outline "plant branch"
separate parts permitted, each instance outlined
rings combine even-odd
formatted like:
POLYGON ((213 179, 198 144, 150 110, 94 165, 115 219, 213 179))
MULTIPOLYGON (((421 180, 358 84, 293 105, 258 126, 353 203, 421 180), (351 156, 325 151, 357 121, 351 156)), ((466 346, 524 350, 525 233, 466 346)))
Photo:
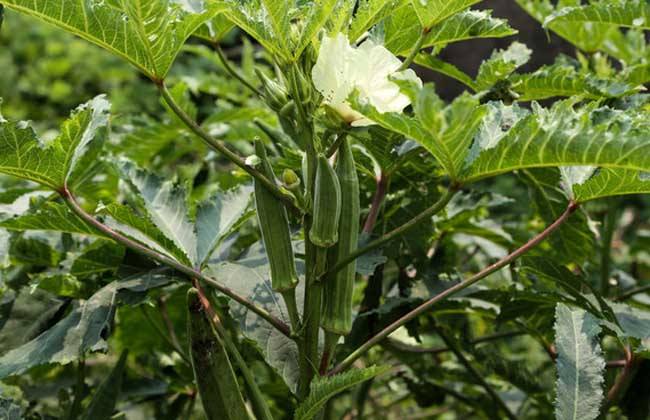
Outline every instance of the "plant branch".
POLYGON ((60 193, 65 203, 74 213, 91 226, 115 241, 128 248, 162 264, 170 267, 186 275, 191 278, 197 278, 213 287, 220 292, 236 301, 249 309, 264 319, 272 325, 279 331, 288 337, 290 336, 290 328, 284 322, 273 315, 263 308, 258 306, 247 298, 239 294, 215 280, 202 274, 200 271, 185 265, 167 256, 149 248, 127 237, 105 225, 84 210, 69 191, 66 186, 60 193))
POLYGON ((436 203, 406 223, 387 233, 377 239, 370 242, 364 246, 359 248, 341 260, 325 273, 325 276, 334 274, 342 269, 357 258, 365 254, 378 248, 416 226, 420 223, 443 210, 458 190, 458 186, 453 185, 449 189, 436 203))
POLYGON ((468 372, 487 393, 491 396, 494 401, 510 420, 517 420, 517 417, 511 411, 499 395, 485 379, 483 376, 465 356, 462 352, 448 336, 438 329, 437 333, 445 343, 452 353, 453 352, 458 361, 463 365, 468 372))
POLYGON ((628 299, 638 294, 644 293, 650 291, 650 284, 648 285, 640 286, 629 289, 625 291, 615 298, 613 299, 616 301, 623 301, 628 299))
POLYGON ((567 208, 558 219, 537 235, 525 244, 510 254, 493 264, 485 268, 478 273, 436 295, 427 301, 406 314, 385 328, 354 351, 349 356, 328 373, 331 375, 338 373, 349 367, 356 360, 371 348, 408 322, 416 318, 420 315, 426 312, 437 303, 458 292, 467 288, 477 282, 511 263, 519 257, 538 245, 563 224, 577 209, 580 206, 574 202, 570 202, 567 208))
POLYGON ((415 44, 409 54, 401 65, 396 72, 400 72, 408 69, 421 49, 425 39, 430 30, 429 28, 423 28, 415 44))
POLYGON ((376 188, 371 205, 370 209, 363 227, 363 232, 367 234, 371 234, 375 225, 381 208, 387 192, 388 180, 390 179, 382 171, 376 179, 376 188))
POLYGON ((238 155, 227 148, 224 143, 215 138, 209 134, 180 107, 171 94, 163 82, 157 85, 164 100, 170 108, 189 129, 206 143, 206 144, 220 153, 233 163, 242 169, 258 181, 277 198, 283 202, 291 210, 295 212, 301 212, 295 202, 295 198, 289 193, 282 190, 276 183, 265 176, 255 168, 246 164, 245 160, 238 155))
MULTIPOLYGON (((398 350, 411 353, 430 354, 438 354, 447 352, 453 350, 448 347, 420 347, 404 343, 388 338, 387 341, 391 347, 393 347, 398 350)), ((474 345, 499 340, 501 339, 514 337, 529 334, 525 331, 507 331, 483 336, 470 341, 469 344, 474 345)))
POLYGON ((608 392, 606 401, 605 408, 617 403, 619 399, 631 381, 636 371, 636 360, 628 345, 624 347, 625 355, 625 361, 623 369, 608 392))
POLYGON ((217 54, 227 72, 232 76, 238 80, 253 93, 260 97, 263 97, 263 94, 254 86, 240 74, 234 68, 225 55, 222 49, 218 44, 214 43, 214 47, 217 54))

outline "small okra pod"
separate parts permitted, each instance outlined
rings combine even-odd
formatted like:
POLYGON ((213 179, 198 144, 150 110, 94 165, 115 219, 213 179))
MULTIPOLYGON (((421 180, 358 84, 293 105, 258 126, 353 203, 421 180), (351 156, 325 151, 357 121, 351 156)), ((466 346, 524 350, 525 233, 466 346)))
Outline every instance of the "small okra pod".
MULTIPOLYGON (((336 169, 341 189, 341 213, 339 227, 339 242, 327 252, 331 267, 357 249, 358 243, 360 210, 359 193, 359 183, 351 147, 349 141, 344 140, 340 146, 336 169)), ((356 275, 356 261, 353 261, 329 278, 325 279, 323 298, 323 315, 320 323, 326 331, 342 335, 348 334, 352 326, 353 291, 356 275)))
POLYGON ((335 245, 338 240, 339 230, 339 223, 341 211, 341 187, 337 176, 334 170, 325 156, 321 155, 318 159, 317 164, 314 193, 313 216, 312 224, 309 235, 311 242, 320 247, 327 248, 335 245))
MULTIPOLYGON (((280 292, 290 290, 296 287, 298 281, 287 213, 284 204, 275 197, 259 181, 255 180, 254 185, 257 216, 271 271, 272 286, 275 291, 280 292)), ((261 162, 258 168, 268 179, 275 181, 275 176, 267 158, 264 145, 258 140, 255 144, 256 155, 260 158, 261 162)))

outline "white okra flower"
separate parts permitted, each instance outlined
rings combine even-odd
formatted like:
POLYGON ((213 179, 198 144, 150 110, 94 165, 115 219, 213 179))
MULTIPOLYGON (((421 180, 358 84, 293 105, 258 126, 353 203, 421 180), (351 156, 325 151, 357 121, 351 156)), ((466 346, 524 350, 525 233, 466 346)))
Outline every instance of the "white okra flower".
POLYGON ((317 61, 312 70, 312 77, 315 87, 324 97, 324 103, 339 113, 344 120, 354 126, 367 126, 375 123, 350 107, 346 100, 349 95, 354 89, 358 90, 360 100, 368 102, 380 112, 400 112, 410 104, 410 99, 400 91, 398 85, 388 79, 392 76, 411 80, 421 87, 422 83, 413 70, 409 69, 401 72, 397 72, 402 62, 382 45, 375 44, 372 40, 368 39, 356 48, 351 46, 347 36, 339 33, 333 37, 323 37, 317 61))

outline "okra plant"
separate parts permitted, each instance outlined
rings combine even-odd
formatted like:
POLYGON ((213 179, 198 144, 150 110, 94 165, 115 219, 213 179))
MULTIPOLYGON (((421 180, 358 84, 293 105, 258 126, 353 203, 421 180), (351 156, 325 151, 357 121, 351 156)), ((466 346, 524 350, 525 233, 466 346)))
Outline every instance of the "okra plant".
MULTIPOLYGON (((8 40, 40 20, 90 43, 126 62, 116 107, 110 82, 98 85, 109 90, 78 106, 54 131, 56 121, 25 121, 16 85, 2 85, 4 118, 0 113, 0 387, 0 418, 132 418, 285 419, 417 418, 644 419, 650 417, 650 319, 649 280, 650 98, 643 85, 650 82, 650 4, 645 0, 512 0, 509 7, 524 9, 550 37, 571 46, 572 55, 558 55, 554 63, 531 69, 532 49, 517 40, 517 29, 471 0, 0 0, 8 40), (450 44, 500 38, 510 46, 495 49, 471 75, 443 57, 450 44), (464 92, 453 99, 439 97, 431 73, 442 83, 461 83, 464 92)), ((1 47, 14 55, 10 41, 1 47)))

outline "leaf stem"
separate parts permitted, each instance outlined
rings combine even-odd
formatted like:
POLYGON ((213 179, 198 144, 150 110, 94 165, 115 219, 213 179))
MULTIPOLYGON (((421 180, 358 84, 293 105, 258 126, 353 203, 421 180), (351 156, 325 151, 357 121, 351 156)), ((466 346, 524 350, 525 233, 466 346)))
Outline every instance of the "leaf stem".
POLYGON ((510 420, 517 420, 517 416, 513 414, 500 396, 485 379, 482 375, 466 357, 462 352, 450 338, 440 330, 438 328, 437 333, 445 343, 449 349, 470 374, 487 393, 491 396, 494 401, 510 420))
POLYGON ((369 212, 363 227, 363 232, 367 234, 371 234, 373 230, 386 195, 389 178, 387 175, 382 172, 376 177, 376 189, 372 201, 369 212))
POLYGON ((473 276, 457 284, 434 296, 427 301, 406 314, 385 328, 367 341, 353 352, 337 366, 329 372, 329 376, 338 373, 349 367, 355 361, 373 347, 408 322, 416 318, 420 315, 426 312, 437 303, 458 292, 467 288, 477 282, 511 263, 519 257, 538 245, 557 229, 578 209, 579 205, 574 202, 570 202, 566 209, 558 219, 541 232, 515 251, 496 262, 488 266, 473 276))
MULTIPOLYGON (((398 350, 411 353, 430 354, 438 354, 451 351, 451 348, 447 347, 420 347, 396 341, 389 338, 387 340, 390 347, 393 347, 398 350)), ((505 338, 509 338, 529 334, 525 331, 521 330, 519 331, 506 331, 482 336, 470 341, 469 344, 474 345, 499 340, 505 338)))
POLYGON ((65 203, 74 213, 91 226, 115 241, 128 248, 162 264, 170 267, 186 275, 191 278, 197 278, 213 287, 220 292, 241 304, 267 321, 279 331, 288 337, 290 336, 290 330, 289 326, 263 308, 258 306, 247 298, 239 294, 215 280, 209 277, 204 275, 199 271, 191 267, 185 265, 167 256, 149 248, 127 237, 105 225, 96 219, 82 208, 70 191, 65 187, 60 193, 65 203))
POLYGON ((625 291, 618 296, 613 300, 617 301, 624 301, 638 294, 643 293, 650 291, 650 284, 648 285, 640 286, 629 289, 625 291))
POLYGON ((193 133, 203 140, 206 144, 220 153, 233 163, 242 169, 257 180, 277 198, 283 202, 291 210, 295 212, 301 212, 291 194, 280 189, 276 183, 269 179, 256 169, 248 164, 238 155, 227 148, 224 143, 213 137, 209 134, 180 107, 171 94, 164 83, 158 83, 158 87, 164 100, 170 108, 193 133))
POLYGON ((443 210, 459 189, 458 185, 452 185, 448 190, 438 201, 418 215, 411 219, 411 220, 378 238, 359 248, 338 262, 324 274, 327 276, 331 275, 341 270, 351 262, 363 255, 378 248, 416 226, 420 223, 443 210))
MULTIPOLYGON (((608 296, 610 288, 611 260, 611 247, 614 234, 616 228, 616 224, 618 212, 616 205, 611 205, 604 215, 601 243, 601 265, 600 269, 601 275, 601 293, 604 297, 608 296)), ((614 204, 614 200, 610 200, 610 204, 614 204)))
POLYGON ((605 405, 605 409, 618 402, 623 393, 628 386, 635 375, 637 366, 636 359, 629 346, 624 347, 625 356, 623 369, 608 392, 605 405))
POLYGON ((238 80, 252 92, 258 96, 263 97, 262 91, 260 91, 247 80, 240 74, 236 71, 232 65, 228 60, 220 46, 216 43, 214 43, 214 47, 216 52, 218 56, 225 68, 228 73, 238 80))
POLYGON ((421 49, 425 39, 430 30, 429 28, 423 28, 415 44, 409 54, 401 65, 395 72, 400 72, 408 69, 421 49))

